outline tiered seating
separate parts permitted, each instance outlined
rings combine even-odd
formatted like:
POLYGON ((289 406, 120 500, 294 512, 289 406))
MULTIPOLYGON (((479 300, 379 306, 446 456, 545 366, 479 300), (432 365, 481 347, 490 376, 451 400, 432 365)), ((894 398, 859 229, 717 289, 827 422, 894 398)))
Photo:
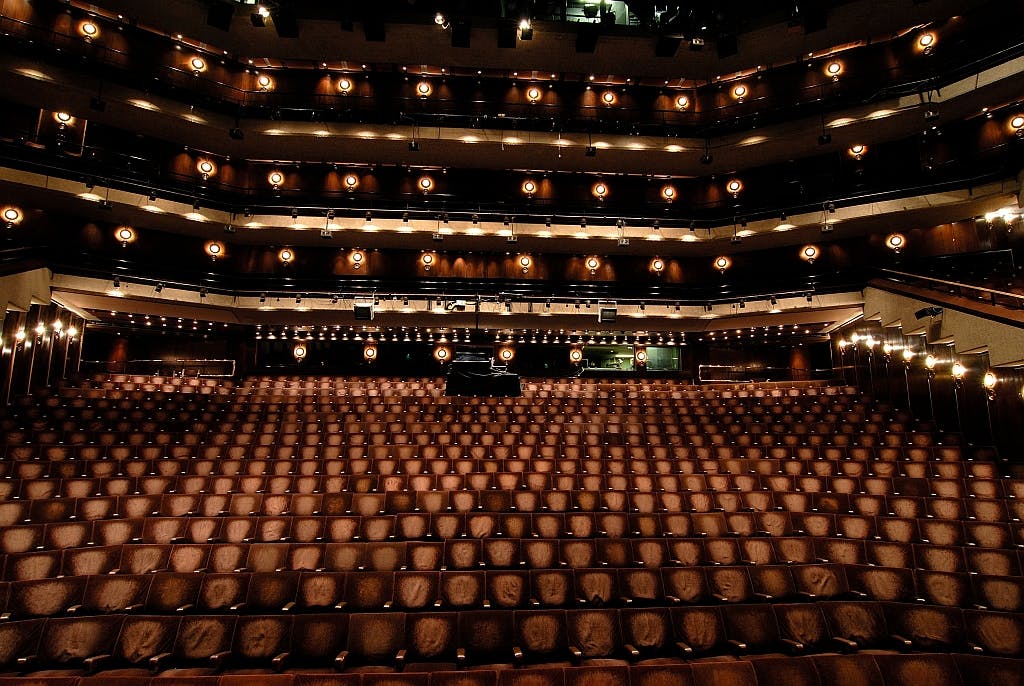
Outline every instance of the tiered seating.
POLYGON ((966 447, 847 387, 808 383, 693 387, 670 381, 539 381, 525 383, 523 398, 445 398, 439 379, 251 378, 239 383, 114 375, 19 400, 0 420, 5 444, 0 473, 0 673, 73 683, 169 683, 171 678, 291 684, 611 684, 880 682, 1019 683, 1024 672, 1024 482, 1001 478, 990 453, 966 447))

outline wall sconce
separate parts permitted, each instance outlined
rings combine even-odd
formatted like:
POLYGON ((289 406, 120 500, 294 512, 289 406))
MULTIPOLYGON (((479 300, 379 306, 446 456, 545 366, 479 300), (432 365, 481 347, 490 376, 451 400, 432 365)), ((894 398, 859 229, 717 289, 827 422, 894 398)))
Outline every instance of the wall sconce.
POLYGON ((272 170, 268 175, 267 179, 275 191, 279 189, 283 182, 285 178, 282 172, 276 170, 272 170))
POLYGON ((992 393, 998 384, 999 380, 996 374, 991 369, 985 372, 982 380, 982 384, 986 391, 992 393))
POLYGON ((421 263, 425 271, 429 272, 435 261, 434 255, 431 253, 424 253, 421 257, 421 263))
POLYGON ((831 61, 826 65, 825 70, 826 75, 830 77, 834 81, 838 81, 839 77, 842 73, 844 68, 842 63, 838 61, 831 61))
POLYGON ((1017 114, 1010 119, 1009 124, 1010 128, 1017 137, 1024 137, 1024 114, 1017 114))
POLYGON ((63 111, 58 111, 53 114, 53 118, 58 124, 60 128, 69 127, 74 125, 75 119, 70 113, 63 111))
POLYGON ((429 97, 432 92, 432 87, 429 82, 425 81, 420 81, 416 86, 416 92, 418 96, 422 99, 429 97))
POLYGON ((521 271, 524 275, 528 273, 532 265, 532 258, 528 255, 521 255, 518 261, 521 271))
POLYGON ((898 255, 907 242, 905 238, 902 234, 896 233, 888 235, 885 241, 887 247, 894 251, 898 255))
POLYGON ((911 362, 915 356, 915 354, 912 350, 908 348, 904 348, 902 352, 902 359, 907 363, 911 362))
POLYGON ((435 348, 434 352, 434 356, 437 361, 443 364, 449 361, 451 353, 450 349, 444 345, 440 345, 435 348))
POLYGON ((931 32, 926 32, 919 36, 916 42, 917 49, 927 55, 931 53, 937 41, 936 35, 931 32))
POLYGON ((521 190, 527 197, 532 198, 537 191, 537 187, 536 182, 531 179, 528 179, 523 182, 521 186, 521 190))
POLYGON ((429 193, 434 186, 434 182, 431 176, 423 176, 418 179, 417 185, 421 192, 425 195, 429 193))
POLYGON ((291 264, 294 259, 295 255, 293 251, 289 248, 285 248, 280 250, 278 254, 278 258, 283 265, 287 266, 291 264))
POLYGON ((719 270, 723 275, 727 269, 731 267, 731 259, 725 256, 720 256, 715 259, 714 264, 715 268, 719 270))
POLYGON ((267 75, 263 74, 258 76, 256 80, 256 84, 261 92, 266 92, 273 90, 274 82, 272 78, 267 75))
POLYGON ((206 252, 214 261, 224 255, 224 246, 222 243, 215 241, 211 241, 206 244, 205 249, 206 252))
POLYGON ((196 56, 190 60, 189 64, 195 76, 199 76, 200 73, 206 70, 207 66, 206 62, 202 57, 196 56))
POLYGON ((528 99, 531 104, 535 104, 542 99, 543 92, 539 87, 533 86, 527 90, 526 95, 528 99))
POLYGON ((343 184, 348 192, 352 192, 358 187, 360 182, 358 176, 350 173, 345 176, 343 180, 343 184))
POLYGON ((748 88, 743 84, 739 84, 734 86, 731 92, 733 98, 742 103, 748 94, 748 88))
POLYGON ((665 268, 665 263, 663 259, 659 257, 656 257, 651 260, 649 267, 651 271, 660 276, 665 268))
POLYGON ((967 372, 966 367, 959 361, 955 361, 951 368, 951 373, 954 379, 958 380, 958 381, 963 379, 967 372))
POLYGON ((596 274, 597 270, 600 268, 601 264, 600 260, 596 257, 589 257, 586 261, 586 266, 592 276, 596 274))
POLYGON ((685 110, 689 108, 690 104, 690 100, 688 96, 684 95, 680 95, 676 97, 674 102, 676 109, 681 110, 685 110))
POLYGON ((603 201, 607 196, 609 192, 608 186, 603 182, 596 182, 592 187, 592 193, 599 201, 603 201))
POLYGON ((574 365, 581 363, 583 359, 583 350, 578 347, 574 347, 570 349, 569 354, 570 363, 574 365))
POLYGON ((134 241, 136 237, 135 231, 130 226, 121 226, 116 232, 116 238, 122 243, 122 247, 126 247, 129 243, 134 241))
POLYGON ((298 362, 302 362, 306 358, 307 354, 307 349, 304 343, 299 343, 294 346, 293 351, 293 356, 298 362))
POLYGON ((350 260, 352 264, 353 269, 359 270, 365 262, 365 253, 361 250, 354 250, 350 255, 350 260))
POLYGON ((502 362, 508 364, 514 357, 515 353, 514 348, 507 346, 501 348, 498 352, 498 359, 502 362))
POLYGON ((670 203, 676 199, 677 195, 677 191, 675 187, 670 184, 665 184, 661 189, 660 194, 663 200, 670 203))
POLYGON ((10 229, 21 222, 23 218, 23 213, 18 207, 12 206, 8 206, 3 209, 2 213, 3 221, 5 222, 6 228, 10 229))
POLYGON ((211 160, 203 159, 197 162, 197 171, 201 174, 202 180, 207 181, 211 176, 215 175, 217 169, 215 164, 211 160))
POLYGON ((376 345, 370 344, 366 344, 363 349, 363 357, 367 362, 371 363, 377 359, 378 351, 376 345))
POLYGON ((617 100, 617 95, 612 91, 606 91, 602 93, 601 98, 602 103, 607 106, 611 106, 615 104, 617 100))
POLYGON ((352 90, 354 86, 353 82, 350 78, 346 77, 342 77, 338 82, 337 87, 338 91, 345 95, 349 94, 352 90))
POLYGON ((744 187, 743 184, 739 179, 732 179, 727 182, 726 189, 732 196, 735 200, 744 187))
POLYGON ((90 20, 84 20, 78 24, 78 32, 82 38, 88 42, 98 38, 100 34, 100 30, 97 24, 90 20))
POLYGON ((820 253, 819 249, 814 245, 807 245, 802 248, 799 256, 809 264, 813 265, 820 253))
POLYGON ((856 160, 860 161, 866 153, 869 147, 860 143, 851 145, 848 149, 848 154, 856 160))
POLYGON ((648 355, 645 347, 640 347, 638 346, 635 351, 635 360, 636 366, 641 367, 646 367, 648 360, 648 355))

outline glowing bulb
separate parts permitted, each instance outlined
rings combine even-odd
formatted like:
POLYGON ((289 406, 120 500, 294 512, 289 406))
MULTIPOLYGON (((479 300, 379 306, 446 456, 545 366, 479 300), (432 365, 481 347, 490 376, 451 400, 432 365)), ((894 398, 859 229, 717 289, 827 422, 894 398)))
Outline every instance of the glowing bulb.
POLYGON ((675 105, 677 109, 683 110, 688 108, 690 103, 689 98, 685 95, 679 95, 675 100, 675 105))
POLYGON ((205 60, 199 57, 193 57, 190 62, 190 65, 195 73, 197 74, 205 70, 207 66, 205 60))
POLYGON ((902 357, 904 361, 909 362, 914 358, 915 354, 911 349, 905 348, 902 353, 902 357))

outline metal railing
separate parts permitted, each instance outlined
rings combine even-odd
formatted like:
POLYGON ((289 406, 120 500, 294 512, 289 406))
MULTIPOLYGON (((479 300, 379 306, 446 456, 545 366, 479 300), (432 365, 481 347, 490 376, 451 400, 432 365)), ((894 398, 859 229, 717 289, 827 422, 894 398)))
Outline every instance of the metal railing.
POLYGON ((922 285, 927 288, 941 292, 988 302, 989 304, 1017 309, 1024 309, 1024 293, 1016 293, 963 282, 883 268, 878 271, 900 278, 893 279, 909 285, 922 285))
POLYGON ((150 360, 107 361, 97 360, 82 360, 81 371, 86 374, 106 373, 111 374, 130 374, 190 378, 230 378, 236 375, 236 359, 183 359, 163 360, 150 360))

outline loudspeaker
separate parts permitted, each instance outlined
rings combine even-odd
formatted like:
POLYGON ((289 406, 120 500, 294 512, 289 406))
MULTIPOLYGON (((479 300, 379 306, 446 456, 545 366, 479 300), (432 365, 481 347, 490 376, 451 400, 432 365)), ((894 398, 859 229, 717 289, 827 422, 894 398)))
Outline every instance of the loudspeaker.
POLYGON ((229 31, 231 22, 236 5, 232 2, 222 2, 218 1, 211 4, 208 9, 207 22, 208 25, 223 31, 229 31))
POLYGON ((598 24, 577 24, 576 53, 594 53, 600 34, 600 29, 598 24))
POLYGON ((681 39, 676 37, 666 36, 659 36, 655 48, 655 57, 674 57, 681 43, 681 39))
POLYGON ((457 18, 452 21, 451 30, 451 45, 455 48, 469 48, 471 40, 471 21, 466 18, 457 18))
POLYGON ((498 21, 497 30, 497 48, 515 48, 517 39, 517 23, 513 20, 503 19, 498 21))
POLYGON ((942 314, 943 308, 934 306, 930 306, 921 309, 915 312, 915 317, 919 320, 928 317, 938 316, 942 314))
POLYGON ((293 9, 286 7, 280 7, 275 10, 272 10, 271 15, 274 22, 275 30, 280 38, 299 38, 299 28, 297 18, 293 9))
POLYGON ((354 320, 368 321, 374 319, 374 308, 372 300, 365 302, 356 302, 354 305, 354 320))

